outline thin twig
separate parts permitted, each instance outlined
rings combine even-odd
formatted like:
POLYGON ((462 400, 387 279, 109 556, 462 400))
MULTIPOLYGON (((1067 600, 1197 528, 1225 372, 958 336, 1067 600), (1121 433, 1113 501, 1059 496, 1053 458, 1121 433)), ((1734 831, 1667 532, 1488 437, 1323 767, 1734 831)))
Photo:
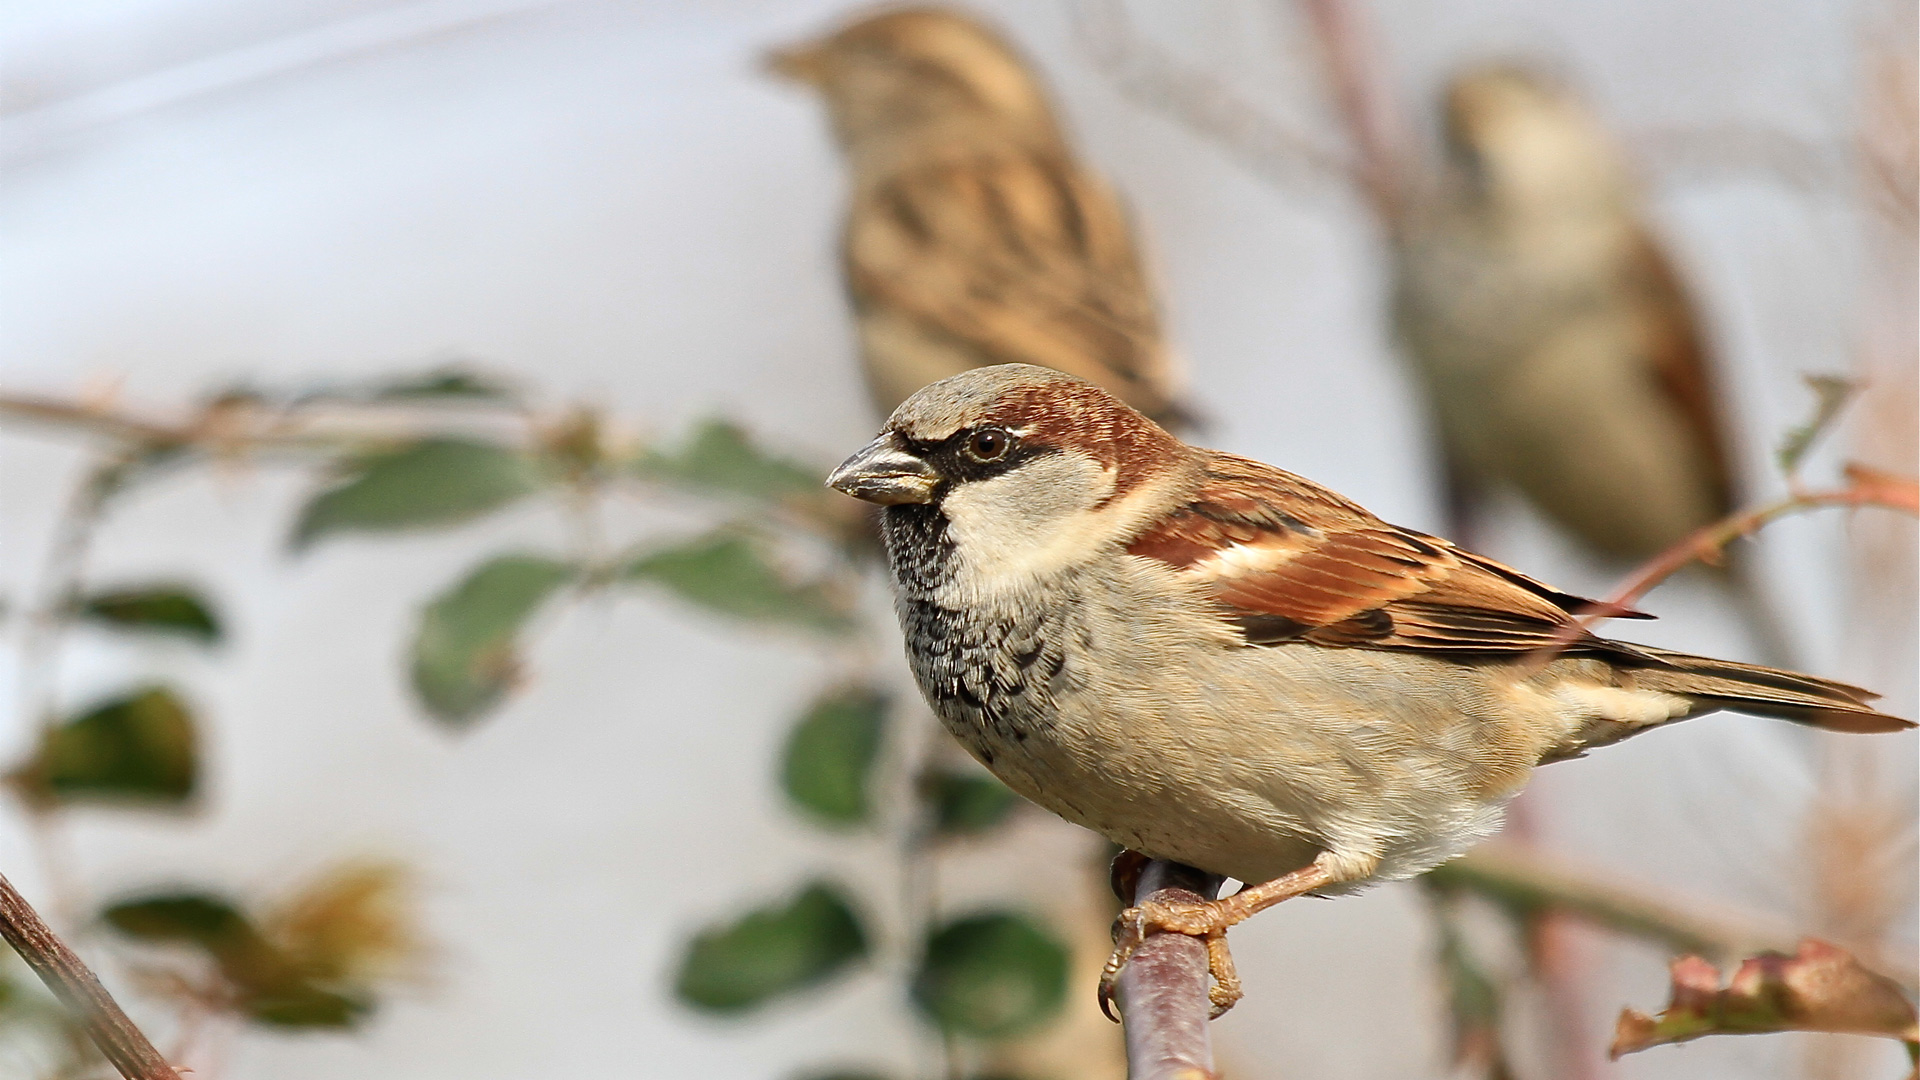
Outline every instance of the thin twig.
POLYGON ((1845 469, 1848 487, 1823 491, 1799 491, 1777 501, 1740 511, 1693 532, 1641 565, 1623 581, 1614 593, 1559 629, 1551 642, 1535 652, 1533 663, 1540 665, 1577 640, 1599 621, 1633 613, 1635 604, 1655 587, 1695 560, 1711 564, 1721 559, 1728 544, 1754 534, 1775 520, 1826 507, 1877 507, 1920 516, 1920 487, 1913 478, 1897 476, 1851 462, 1845 469))
POLYGON ((1404 217, 1406 194, 1405 172, 1407 164, 1403 126, 1389 92, 1390 81, 1374 35, 1358 0, 1301 0, 1318 42, 1334 103, 1351 142, 1355 161, 1353 171, 1358 185, 1384 228, 1391 234, 1398 230, 1404 217))
POLYGON ((1365 187, 1345 158, 1262 110, 1209 71, 1185 65, 1141 34, 1129 19, 1122 0, 1077 0, 1069 6, 1074 25, 1087 54, 1120 92, 1135 103, 1160 112, 1216 143, 1257 175, 1287 191, 1302 191, 1332 181, 1365 187))
POLYGON ((126 1080, 179 1080, 179 1075, 121 1009, 90 969, 48 926, 4 876, 0 874, 0 933, 50 990, 71 1011, 94 1044, 126 1080))
MULTIPOLYGON (((1136 950, 1119 976, 1118 999, 1124 1023, 1130 1080, 1215 1080, 1208 1024, 1211 1005, 1208 997, 1209 969, 1207 946, 1201 939, 1183 934, 1162 932, 1150 935, 1136 950)), ((1152 859, 1140 872, 1133 902, 1192 903, 1212 899, 1222 879, 1179 863, 1152 859)))
MULTIPOLYGON (((23 621, 19 643, 18 703, 21 716, 37 727, 41 744, 47 745, 59 723, 57 689, 63 640, 72 620, 73 597, 79 588, 98 527, 109 502, 138 464, 138 455, 120 451, 94 462, 71 490, 53 528, 47 552, 35 586, 33 605, 23 621)), ((71 929, 79 920, 83 900, 51 804, 21 788, 15 788, 29 827, 29 833, 49 883, 54 918, 71 929)))
MULTIPOLYGON (((1610 876, 1528 852, 1488 845, 1428 872, 1426 880, 1439 889, 1471 892, 1522 916, 1555 909, 1608 929, 1661 943, 1678 952, 1698 953, 1725 963, 1771 949, 1791 952, 1805 934, 1789 924, 1691 899, 1656 894, 1610 876)), ((1912 989, 1920 988, 1920 970, 1911 959, 1871 948, 1868 943, 1842 942, 1864 963, 1912 989)))

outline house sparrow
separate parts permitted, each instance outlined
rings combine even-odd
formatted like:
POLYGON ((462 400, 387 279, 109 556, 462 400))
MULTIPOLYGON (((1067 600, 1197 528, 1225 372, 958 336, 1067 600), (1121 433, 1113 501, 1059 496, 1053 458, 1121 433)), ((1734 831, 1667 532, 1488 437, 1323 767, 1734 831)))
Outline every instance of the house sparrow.
POLYGON ((1317 484, 1256 461, 1189 446, 1090 382, 1031 365, 977 368, 921 389, 893 412, 880 435, 831 474, 830 486, 879 506, 909 663, 929 704, 964 746, 1015 792, 1128 848, 1252 883, 1237 895, 1196 905, 1143 904, 1122 914, 1102 993, 1149 929, 1206 937, 1221 1010, 1239 996, 1225 947, 1224 929, 1283 899, 1418 875, 1492 832, 1533 769, 1672 721, 1728 708, 1849 732, 1894 731, 1911 725, 1871 709, 1872 693, 1815 677, 1602 639, 1576 623, 1588 603, 1437 538, 1391 525, 1317 484))
POLYGON ((1042 365, 1089 378, 1160 421, 1180 418, 1155 305, 1122 208, 1107 187, 1074 159, 1040 83, 1009 44, 971 19, 936 9, 903 9, 867 17, 819 40, 776 52, 769 59, 773 70, 819 90, 852 173, 851 207, 844 228, 843 263, 871 395, 883 413, 929 382, 976 367, 1014 361, 1042 365))
POLYGON ((1592 113, 1568 91, 1515 67, 1489 67, 1465 72, 1450 85, 1445 104, 1445 140, 1452 168, 1437 196, 1414 204, 1396 230, 1396 322, 1400 336, 1426 388, 1449 459, 1466 494, 1493 484, 1508 484, 1590 547, 1607 556, 1641 560, 1731 511, 1724 436, 1705 348, 1692 303, 1649 227, 1623 156, 1592 113))

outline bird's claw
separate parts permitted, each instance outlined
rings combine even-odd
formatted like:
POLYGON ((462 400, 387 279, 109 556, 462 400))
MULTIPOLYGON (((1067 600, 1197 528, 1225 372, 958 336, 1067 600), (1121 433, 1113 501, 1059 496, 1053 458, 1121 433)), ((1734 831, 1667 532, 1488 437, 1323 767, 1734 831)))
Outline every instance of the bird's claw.
POLYGON ((1103 969, 1098 988, 1099 1006, 1108 1019, 1120 1022, 1113 1007, 1119 975, 1140 945, 1154 932, 1173 932, 1201 938, 1206 945, 1212 983, 1207 994, 1212 1006, 1209 1018, 1217 1018, 1229 1010, 1243 995, 1226 941, 1226 928, 1232 922, 1215 902, 1186 903, 1149 901, 1122 911, 1114 923, 1115 947, 1103 969))

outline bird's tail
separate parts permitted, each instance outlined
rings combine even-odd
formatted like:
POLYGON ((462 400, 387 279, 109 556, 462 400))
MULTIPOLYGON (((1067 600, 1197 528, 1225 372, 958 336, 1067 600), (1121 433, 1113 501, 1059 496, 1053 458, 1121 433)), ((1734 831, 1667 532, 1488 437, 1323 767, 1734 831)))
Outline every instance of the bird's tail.
POLYGON ((1682 695, 1700 701, 1702 713, 1724 709, 1793 721, 1828 730, 1856 733, 1881 733, 1905 730, 1915 726, 1912 722, 1875 710, 1871 704, 1879 695, 1854 686, 1796 672, 1635 646, 1660 661, 1662 665, 1635 669, 1632 676, 1637 687, 1682 695))

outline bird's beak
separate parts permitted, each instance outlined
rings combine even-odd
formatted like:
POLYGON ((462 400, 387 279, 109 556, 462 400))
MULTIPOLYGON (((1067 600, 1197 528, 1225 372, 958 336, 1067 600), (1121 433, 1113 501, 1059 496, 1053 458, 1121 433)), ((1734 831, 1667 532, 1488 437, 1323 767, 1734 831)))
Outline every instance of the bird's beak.
POLYGON ((896 433, 889 431, 884 433, 839 466, 828 478, 827 485, 853 497, 884 506, 903 504, 925 504, 931 502, 941 478, 925 461, 907 450, 896 433))
POLYGON ((819 49, 809 45, 798 45, 770 50, 763 58, 765 68, 772 73, 794 81, 817 86, 822 82, 822 57, 819 49))

